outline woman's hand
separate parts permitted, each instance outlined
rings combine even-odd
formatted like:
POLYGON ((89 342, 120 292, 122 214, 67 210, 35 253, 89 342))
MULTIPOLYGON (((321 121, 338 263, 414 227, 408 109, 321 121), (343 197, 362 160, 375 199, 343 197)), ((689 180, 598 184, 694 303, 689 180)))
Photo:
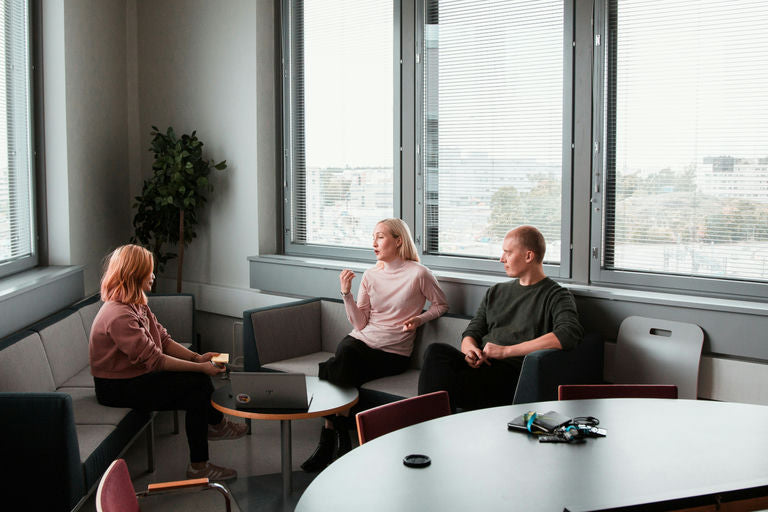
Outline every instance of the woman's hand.
POLYGON ((223 366, 219 366, 209 360, 204 362, 198 363, 201 367, 202 372, 209 376, 214 376, 221 373, 225 372, 226 368, 223 366))
POLYGON ((220 354, 218 353, 212 352, 208 352, 204 354, 196 354, 193 359, 194 362, 204 362, 209 361, 214 357, 220 354))
POLYGON ((403 331, 415 331, 423 322, 421 318, 416 316, 405 321, 403 325, 403 331))
POLYGON ((339 276, 341 291, 342 295, 346 295, 350 293, 352 280, 356 277, 353 271, 347 269, 343 269, 339 276))

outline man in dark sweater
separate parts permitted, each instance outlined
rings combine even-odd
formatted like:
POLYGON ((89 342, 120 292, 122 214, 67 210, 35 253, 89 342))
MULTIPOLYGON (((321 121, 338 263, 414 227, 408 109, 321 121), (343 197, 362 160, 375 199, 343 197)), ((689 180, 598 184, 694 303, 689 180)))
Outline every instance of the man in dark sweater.
POLYGON ((511 404, 525 354, 543 349, 572 350, 581 340, 583 335, 574 300, 570 292, 546 276, 542 264, 546 246, 543 235, 534 226, 521 226, 507 233, 502 245, 503 253, 500 259, 508 276, 517 279, 492 286, 485 295, 474 317, 462 335, 461 351, 447 344, 432 344, 427 350, 419 381, 419 394, 442 390, 448 391, 453 411, 459 408, 466 410, 511 404))

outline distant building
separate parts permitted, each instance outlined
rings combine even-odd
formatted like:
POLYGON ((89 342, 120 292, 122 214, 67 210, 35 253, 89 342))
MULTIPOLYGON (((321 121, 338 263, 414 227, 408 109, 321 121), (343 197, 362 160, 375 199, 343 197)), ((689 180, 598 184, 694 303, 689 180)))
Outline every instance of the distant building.
POLYGON ((768 203, 768 158, 745 159, 726 156, 706 157, 696 166, 696 183, 699 191, 705 194, 723 198, 735 198, 768 203))

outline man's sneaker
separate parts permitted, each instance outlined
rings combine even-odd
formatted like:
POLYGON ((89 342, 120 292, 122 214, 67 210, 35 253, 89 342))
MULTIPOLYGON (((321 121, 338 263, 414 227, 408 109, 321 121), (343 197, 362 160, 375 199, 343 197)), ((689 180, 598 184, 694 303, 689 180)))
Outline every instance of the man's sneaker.
POLYGON ((232 422, 226 419, 219 425, 208 425, 208 439, 209 441, 238 439, 244 436, 247 431, 247 424, 232 422))
POLYGON ((205 467, 198 469, 194 469, 191 465, 188 466, 186 474, 188 479, 207 478, 211 481, 223 481, 233 479, 237 477, 237 473, 236 470, 217 466, 207 461, 205 467))

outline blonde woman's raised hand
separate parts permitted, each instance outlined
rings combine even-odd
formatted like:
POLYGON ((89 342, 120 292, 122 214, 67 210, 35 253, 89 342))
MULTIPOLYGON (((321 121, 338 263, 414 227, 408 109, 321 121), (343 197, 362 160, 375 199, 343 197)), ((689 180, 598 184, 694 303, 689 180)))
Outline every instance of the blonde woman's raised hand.
POLYGON ((343 269, 339 276, 341 291, 342 295, 346 295, 350 293, 352 280, 356 277, 355 273, 352 271, 347 269, 343 269))

